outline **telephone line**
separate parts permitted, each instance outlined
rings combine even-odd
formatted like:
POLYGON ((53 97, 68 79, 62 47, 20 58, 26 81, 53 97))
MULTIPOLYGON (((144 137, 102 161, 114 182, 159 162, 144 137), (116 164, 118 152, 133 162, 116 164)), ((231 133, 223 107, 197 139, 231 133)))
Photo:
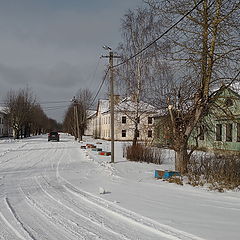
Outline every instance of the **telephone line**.
MULTIPOLYGON (((118 67, 126 63, 136 57, 150 47, 164 36, 170 31, 177 25, 192 12, 205 0, 200 0, 196 5, 183 16, 175 23, 163 33, 158 37, 154 40, 148 44, 143 48, 135 54, 131 56, 127 59, 122 62, 119 63, 115 65, 113 65, 113 69, 114 67, 118 67)), ((210 7, 211 7, 213 3, 209 6, 210 7)))
POLYGON ((101 83, 97 92, 90 105, 90 107, 92 107, 97 97, 100 92, 101 88, 102 88, 105 81, 107 77, 107 75, 109 71, 110 67, 108 67, 108 68, 101 83))

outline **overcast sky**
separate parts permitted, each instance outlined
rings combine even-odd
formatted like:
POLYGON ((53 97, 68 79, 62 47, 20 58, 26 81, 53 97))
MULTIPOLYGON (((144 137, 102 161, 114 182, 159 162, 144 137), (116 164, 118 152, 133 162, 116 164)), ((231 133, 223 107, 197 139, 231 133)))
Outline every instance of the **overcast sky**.
MULTIPOLYGON (((120 28, 121 18, 128 9, 134 9, 138 6, 142 5, 142 0, 1 0, 0 11, 0 101, 2 104, 7 92, 11 89, 17 90, 20 88, 30 87, 40 102, 59 101, 63 101, 70 100, 79 88, 88 88, 95 92, 100 84, 107 59, 98 59, 103 54, 105 53, 101 45, 108 45, 115 49, 121 40, 119 30, 120 28), (97 68, 95 79, 94 73, 97 68)), ((46 110, 47 115, 59 121, 62 121, 64 112, 67 108, 58 110, 46 110)), ((60 103, 58 104, 43 104, 42 106, 46 109, 53 106, 64 106, 68 104, 60 103)))

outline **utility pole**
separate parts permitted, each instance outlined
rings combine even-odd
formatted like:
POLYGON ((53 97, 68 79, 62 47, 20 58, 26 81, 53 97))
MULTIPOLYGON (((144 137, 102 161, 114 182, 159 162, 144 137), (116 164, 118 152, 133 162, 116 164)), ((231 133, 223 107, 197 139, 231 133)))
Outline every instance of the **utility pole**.
POLYGON ((111 48, 106 46, 103 46, 103 47, 105 50, 109 50, 109 55, 107 56, 101 56, 104 58, 109 58, 109 62, 110 78, 110 107, 111 131, 111 163, 114 163, 114 81, 113 64, 113 59, 116 58, 121 58, 118 56, 114 56, 113 52, 111 48))
POLYGON ((77 101, 75 97, 75 95, 72 100, 72 101, 74 104, 74 118, 76 133, 75 140, 77 140, 77 138, 80 142, 80 138, 79 125, 78 114, 77 101))

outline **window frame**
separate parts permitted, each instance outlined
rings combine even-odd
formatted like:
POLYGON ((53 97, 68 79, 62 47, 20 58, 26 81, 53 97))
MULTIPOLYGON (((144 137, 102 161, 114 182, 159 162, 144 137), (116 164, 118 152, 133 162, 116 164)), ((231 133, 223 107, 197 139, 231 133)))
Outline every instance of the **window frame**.
POLYGON ((148 117, 148 123, 149 125, 153 124, 153 117, 148 117))
POLYGON ((152 138, 153 136, 153 131, 152 130, 148 130, 148 138, 152 138), (150 133, 152 134, 149 134, 150 133))
POLYGON ((231 123, 226 123, 225 127, 226 125, 226 142, 232 142, 233 140, 233 124, 231 123))
POLYGON ((127 136, 127 132, 124 128, 122 131, 122 138, 128 137, 127 136))
POLYGON ((122 124, 126 124, 127 122, 127 117, 126 116, 122 116, 122 124))
POLYGON ((222 141, 223 137, 222 139, 223 135, 223 130, 222 132, 223 128, 223 124, 216 124, 215 128, 216 126, 216 133, 215 140, 218 141, 222 141))

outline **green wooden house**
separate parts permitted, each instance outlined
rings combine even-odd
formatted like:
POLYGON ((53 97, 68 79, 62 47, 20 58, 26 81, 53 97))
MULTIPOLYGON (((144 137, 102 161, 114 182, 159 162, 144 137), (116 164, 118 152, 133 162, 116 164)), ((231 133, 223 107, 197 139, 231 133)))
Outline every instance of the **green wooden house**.
MULTIPOLYGON (((229 87, 223 86, 214 94, 214 100, 211 105, 209 111, 208 115, 204 117, 193 132, 189 140, 189 148, 195 147, 197 143, 197 145, 199 150, 218 152, 223 153, 240 154, 240 95, 229 87)), ((169 116, 165 115, 156 118, 156 123, 158 119, 159 124, 156 124, 155 134, 155 142, 158 146, 162 147, 166 147, 171 146, 171 133, 169 133, 169 128, 167 123, 169 122, 169 116)))
POLYGON ((211 104, 210 109, 208 115, 204 118, 196 129, 193 133, 189 141, 189 146, 194 146, 196 145, 195 141, 197 135, 198 137, 198 148, 203 150, 219 152, 223 152, 240 153, 240 96, 237 92, 233 91, 230 87, 222 86, 215 94, 213 103, 211 104))

